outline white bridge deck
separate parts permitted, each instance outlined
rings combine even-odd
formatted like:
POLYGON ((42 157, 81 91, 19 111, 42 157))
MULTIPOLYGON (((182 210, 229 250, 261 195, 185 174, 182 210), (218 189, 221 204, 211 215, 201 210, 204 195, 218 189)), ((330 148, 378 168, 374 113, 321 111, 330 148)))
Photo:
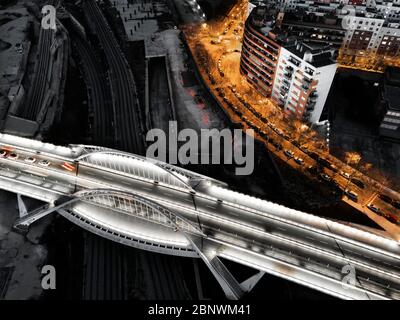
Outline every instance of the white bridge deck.
POLYGON ((97 147, 78 145, 62 147, 14 136, 0 134, 0 148, 8 150, 6 155, 0 158, 0 188, 22 195, 43 201, 49 204, 30 213, 24 213, 14 226, 23 231, 32 223, 49 213, 56 211, 77 225, 106 238, 134 247, 169 254, 202 258, 213 273, 229 298, 238 298, 255 284, 258 278, 251 283, 238 284, 218 258, 225 258, 344 299, 400 299, 400 246, 398 241, 374 232, 370 232, 351 226, 298 211, 229 190, 224 183, 174 166, 119 151, 97 147), (36 158, 33 163, 25 160, 30 157, 36 158), (18 159, 10 157, 11 153, 18 154, 18 159), (41 160, 48 160, 45 165, 41 160))

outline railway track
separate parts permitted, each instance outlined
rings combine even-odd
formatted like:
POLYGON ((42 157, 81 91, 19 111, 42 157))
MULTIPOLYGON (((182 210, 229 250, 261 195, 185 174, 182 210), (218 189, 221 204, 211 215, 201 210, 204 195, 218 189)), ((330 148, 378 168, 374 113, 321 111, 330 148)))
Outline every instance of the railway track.
POLYGON ((106 84, 106 78, 102 72, 102 68, 101 64, 94 56, 94 51, 90 44, 79 36, 77 35, 73 35, 73 43, 81 59, 84 72, 87 83, 89 100, 89 107, 94 116, 93 123, 93 130, 92 134, 95 144, 97 144, 109 147, 114 147, 114 134, 112 126, 113 112, 113 108, 110 102, 110 94, 108 86, 106 84))
POLYGON ((86 300, 121 300, 126 298, 125 274, 123 256, 124 258, 124 251, 120 245, 88 233, 87 232, 85 242, 86 246, 85 259, 86 270, 85 271, 85 284, 83 292, 83 298, 86 300))
POLYGON ((133 76, 128 64, 106 20, 96 2, 92 0, 88 0, 83 3, 83 9, 88 20, 92 22, 92 26, 97 34, 106 57, 109 66, 110 84, 112 89, 114 112, 114 123, 116 147, 122 150, 142 154, 144 153, 144 143, 142 133, 142 126, 140 116, 140 108, 133 76))
MULTIPOLYGON (((98 124, 94 129, 94 136, 96 140, 103 144, 111 130, 115 135, 115 139, 111 142, 115 148, 140 154, 144 153, 144 141, 142 137, 143 129, 140 114, 140 108, 133 76, 129 66, 108 24, 96 2, 92 0, 88 0, 83 3, 82 7, 89 24, 99 40, 107 61, 109 69, 109 77, 112 100, 111 108, 93 102, 95 117, 98 124), (109 123, 111 118, 113 123, 113 129, 109 123), (106 115, 102 110, 107 111, 106 115)), ((130 248, 119 247, 117 251, 115 244, 107 244, 109 241, 97 237, 93 237, 85 244, 86 248, 87 272, 89 277, 85 282, 87 287, 84 294, 85 299, 123 299, 127 296, 119 295, 114 289, 118 289, 126 293, 127 287, 118 280, 125 277, 128 270, 124 265, 133 256, 140 266, 148 275, 147 280, 143 283, 138 279, 144 286, 143 288, 152 292, 152 299, 187 299, 189 295, 178 270, 178 263, 174 258, 147 252, 139 252, 130 248), (109 279, 113 279, 112 283, 113 287, 109 286, 109 279), (109 246, 115 250, 108 250, 109 246), (108 265, 104 259, 109 261, 108 265), (93 272, 94 276, 90 276, 93 272)), ((82 50, 85 60, 91 60, 89 65, 91 81, 98 82, 99 79, 95 79, 96 67, 87 47, 83 48, 84 43, 80 43, 78 50, 82 50)), ((101 87, 91 88, 93 99, 97 100, 100 96, 94 97, 94 91, 103 90, 101 87)))
MULTIPOLYGON (((48 78, 49 68, 51 64, 51 47, 55 37, 55 30, 40 28, 40 32, 38 44, 38 59, 35 65, 35 72, 28 94, 27 104, 25 102, 23 109, 18 112, 18 116, 35 121, 44 102, 48 85, 48 78)), ((49 4, 55 6, 59 5, 59 1, 49 1, 49 4)))

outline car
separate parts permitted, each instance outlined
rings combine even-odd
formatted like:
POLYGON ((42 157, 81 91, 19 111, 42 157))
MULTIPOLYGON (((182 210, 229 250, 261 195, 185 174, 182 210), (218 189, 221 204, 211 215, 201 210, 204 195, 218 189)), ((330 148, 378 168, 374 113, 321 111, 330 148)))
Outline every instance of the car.
POLYGON ((365 184, 360 180, 355 178, 353 178, 352 177, 351 182, 360 188, 363 189, 365 188, 365 184))
POLYGON ((19 155, 14 152, 10 153, 7 155, 7 158, 9 158, 13 160, 17 160, 19 157, 19 155))
POLYGON ((321 158, 320 157, 317 153, 313 152, 310 152, 308 153, 311 158, 317 161, 321 158))
POLYGON ((263 131, 259 134, 265 139, 268 139, 268 135, 263 131))
POLYGON ((380 213, 380 208, 379 208, 372 204, 368 204, 367 207, 367 208, 376 213, 380 213))
POLYGON ((308 171, 313 174, 315 175, 319 173, 318 169, 314 166, 310 165, 307 169, 307 171, 308 171))
POLYGON ((358 194, 353 191, 349 189, 346 189, 344 192, 351 200, 356 201, 358 200, 358 194))
POLYGON ((307 147, 308 146, 300 146, 300 150, 307 154, 309 154, 310 151, 309 150, 307 147))
POLYGON ((63 168, 68 171, 72 171, 71 172, 75 170, 75 166, 74 166, 71 164, 67 162, 65 162, 60 166, 63 168))
POLYGON ((349 179, 350 178, 350 174, 346 172, 342 171, 341 170, 340 175, 347 179, 349 179))
POLYGON ((343 189, 341 185, 335 180, 333 178, 332 183, 333 185, 336 189, 341 191, 343 189))
POLYGON ((380 199, 390 204, 392 203, 392 199, 388 196, 383 194, 379 194, 378 197, 380 199))
POLYGON ((30 157, 26 157, 24 161, 28 163, 34 163, 36 160, 36 158, 29 156, 30 157))
POLYGON ((323 158, 320 158, 318 155, 318 159, 316 159, 321 165, 326 167, 329 168, 330 168, 331 164, 329 161, 323 158))
POLYGON ((43 159, 39 161, 38 164, 38 165, 42 166, 47 167, 51 164, 49 160, 45 160, 43 159))
POLYGON ((285 150, 284 153, 288 158, 293 158, 294 157, 294 153, 290 150, 285 150))
POLYGON ((299 157, 295 157, 294 160, 297 164, 302 165, 304 164, 304 160, 303 159, 299 157))
POLYGON ((400 201, 393 201, 393 203, 392 203, 395 208, 400 209, 400 201))
POLYGON ((330 170, 336 173, 338 172, 338 169, 335 165, 331 164, 327 167, 330 169, 330 170))
POLYGON ((384 216, 386 219, 392 223, 397 224, 399 220, 397 217, 392 214, 385 213, 384 216))
POLYGON ((300 143, 296 140, 295 139, 292 143, 293 145, 299 148, 300 147, 300 143))
POLYGON ((325 173, 321 173, 320 176, 322 179, 328 182, 332 181, 331 180, 331 177, 325 173))
POLYGON ((0 157, 3 158, 7 155, 7 152, 4 150, 0 150, 0 157))

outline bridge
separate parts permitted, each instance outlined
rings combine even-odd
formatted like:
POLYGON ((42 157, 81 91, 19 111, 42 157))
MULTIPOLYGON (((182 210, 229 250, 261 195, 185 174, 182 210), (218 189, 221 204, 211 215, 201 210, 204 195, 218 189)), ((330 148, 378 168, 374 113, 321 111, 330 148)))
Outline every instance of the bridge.
POLYGON ((102 237, 133 247, 159 253, 181 256, 201 258, 215 277, 229 299, 238 299, 251 290, 265 272, 343 299, 400 299, 400 239, 392 239, 383 232, 364 227, 331 220, 312 215, 233 191, 223 182, 165 163, 128 153, 101 147, 81 145, 58 146, 38 141, 0 133, 0 188, 17 194, 21 217, 14 224, 15 231, 26 232, 30 225, 45 216, 56 212, 77 225, 102 237), (224 259, 250 267, 259 272, 240 284, 224 264, 224 259), (44 205, 28 213, 21 195, 42 201, 44 205))

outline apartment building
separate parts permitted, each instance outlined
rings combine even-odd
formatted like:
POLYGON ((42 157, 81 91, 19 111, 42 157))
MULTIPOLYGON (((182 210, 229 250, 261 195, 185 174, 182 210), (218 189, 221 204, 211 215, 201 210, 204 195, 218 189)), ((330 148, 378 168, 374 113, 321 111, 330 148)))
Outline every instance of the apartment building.
MULTIPOLYGON (((306 42, 311 43, 323 43, 331 45, 338 52, 341 48, 344 54, 361 55, 371 53, 381 54, 387 56, 397 56, 400 52, 400 0, 389 1, 377 0, 321 0, 317 1, 295 0, 280 0, 278 4, 281 20, 280 28, 306 42)), ((271 0, 263 0, 264 5, 269 5, 271 0)))
POLYGON ((279 56, 279 52, 281 47, 282 37, 279 32, 275 27, 275 19, 276 11, 265 7, 256 7, 252 12, 246 22, 244 30, 240 69, 241 72, 254 87, 264 96, 270 96, 271 94, 279 56))
POLYGON ((275 6, 264 6, 254 8, 246 22, 244 34, 240 68, 241 72, 254 87, 263 95, 271 98, 287 112, 293 114, 298 118, 310 122, 318 122, 319 120, 335 74, 337 65, 334 59, 334 51, 330 45, 326 45, 305 43, 296 39, 280 27, 282 20, 282 16, 275 6))
POLYGON ((307 122, 315 123, 319 121, 337 69, 337 65, 333 58, 333 49, 329 46, 315 46, 300 42, 296 42, 292 44, 288 44, 281 48, 278 63, 278 67, 275 78, 272 93, 272 99, 286 111, 307 122))

